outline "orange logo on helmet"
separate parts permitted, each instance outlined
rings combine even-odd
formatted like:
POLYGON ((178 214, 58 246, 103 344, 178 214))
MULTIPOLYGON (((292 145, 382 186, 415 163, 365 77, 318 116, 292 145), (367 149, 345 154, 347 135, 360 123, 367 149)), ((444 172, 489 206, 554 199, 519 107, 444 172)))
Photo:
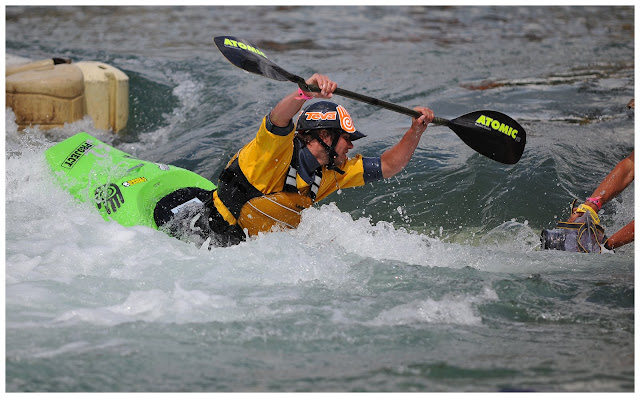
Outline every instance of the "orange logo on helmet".
POLYGON ((336 120, 337 116, 336 111, 331 111, 333 112, 306 112, 306 120, 336 120))
POLYGON ((340 104, 337 108, 338 111, 340 116, 340 120, 341 128, 345 131, 349 133, 352 133, 356 131, 353 121, 351 117, 345 108, 341 105, 340 104))

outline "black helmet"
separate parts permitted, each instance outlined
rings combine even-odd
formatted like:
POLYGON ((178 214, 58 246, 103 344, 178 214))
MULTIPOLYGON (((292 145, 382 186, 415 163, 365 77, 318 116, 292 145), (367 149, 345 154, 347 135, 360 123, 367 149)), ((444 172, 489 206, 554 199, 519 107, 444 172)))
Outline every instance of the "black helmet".
POLYGON ((296 126, 296 130, 301 131, 307 131, 324 129, 331 130, 340 130, 345 133, 349 134, 351 142, 366 136, 360 132, 356 130, 352 119, 349 114, 343 106, 330 101, 319 101, 309 105, 303 110, 298 119, 296 126))

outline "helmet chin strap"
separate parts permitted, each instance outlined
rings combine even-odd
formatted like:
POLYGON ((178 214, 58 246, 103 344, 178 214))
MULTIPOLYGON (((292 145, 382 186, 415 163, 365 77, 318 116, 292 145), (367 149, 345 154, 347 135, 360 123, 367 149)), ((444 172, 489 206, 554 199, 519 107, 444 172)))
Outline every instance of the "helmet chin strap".
POLYGON ((336 153, 335 148, 339 140, 339 135, 337 138, 333 134, 332 141, 332 145, 330 146, 325 143, 320 137, 317 131, 312 131, 311 136, 318 141, 325 150, 328 156, 328 161, 327 168, 336 172, 342 175, 346 173, 338 168, 335 164, 335 160, 338 156, 337 151, 336 153))

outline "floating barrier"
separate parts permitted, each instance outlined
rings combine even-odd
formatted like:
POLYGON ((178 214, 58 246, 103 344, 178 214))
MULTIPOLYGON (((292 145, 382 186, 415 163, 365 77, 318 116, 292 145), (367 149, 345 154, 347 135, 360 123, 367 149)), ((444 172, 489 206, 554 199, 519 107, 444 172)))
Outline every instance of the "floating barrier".
POLYGON ((16 116, 16 122, 20 130, 30 126, 38 125, 43 129, 49 129, 82 119, 86 115, 92 117, 95 128, 117 132, 121 130, 127 125, 129 109, 129 80, 127 75, 115 67, 100 62, 86 61, 71 64, 71 60, 61 58, 48 59, 23 63, 6 67, 6 107, 11 108, 16 116))

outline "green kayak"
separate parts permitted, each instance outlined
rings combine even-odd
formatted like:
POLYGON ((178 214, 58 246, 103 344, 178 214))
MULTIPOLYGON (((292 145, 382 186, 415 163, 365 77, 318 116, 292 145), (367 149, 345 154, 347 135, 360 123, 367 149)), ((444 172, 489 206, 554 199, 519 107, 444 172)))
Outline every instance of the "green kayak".
POLYGON ((126 153, 106 144, 86 133, 81 132, 49 148, 45 153, 47 161, 61 186, 81 202, 93 203, 106 221, 113 220, 125 226, 143 225, 157 229, 166 222, 184 206, 190 203, 203 203, 210 199, 212 190, 216 188, 211 181, 195 173, 179 167, 151 162, 137 159, 126 153))

